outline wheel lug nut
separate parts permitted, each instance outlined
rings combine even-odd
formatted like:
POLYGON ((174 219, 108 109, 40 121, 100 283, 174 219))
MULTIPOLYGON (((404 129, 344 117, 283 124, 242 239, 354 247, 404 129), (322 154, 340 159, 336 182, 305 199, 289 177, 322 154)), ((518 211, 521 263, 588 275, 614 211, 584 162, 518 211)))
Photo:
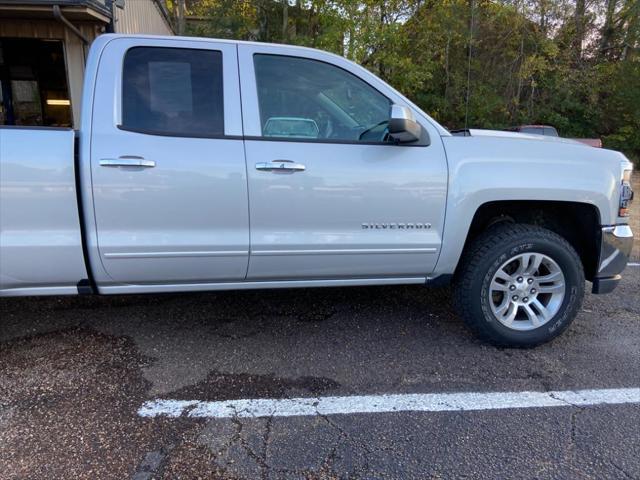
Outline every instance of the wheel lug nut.
POLYGON ((523 281, 523 277, 518 277, 517 280, 518 282, 522 282, 523 281))
POLYGON ((519 299, 518 295, 515 295, 511 298, 515 301, 517 301, 519 299))
POLYGON ((533 283, 533 279, 529 278, 527 281, 528 284, 532 284, 533 283))
POLYGON ((528 302, 529 298, 528 300, 528 297, 524 297, 523 300, 524 302, 528 302))
POLYGON ((509 290, 514 291, 516 289, 515 285, 511 285, 509 288, 509 290))
POLYGON ((538 291, 534 288, 532 288, 530 292, 532 294, 534 294, 538 291))

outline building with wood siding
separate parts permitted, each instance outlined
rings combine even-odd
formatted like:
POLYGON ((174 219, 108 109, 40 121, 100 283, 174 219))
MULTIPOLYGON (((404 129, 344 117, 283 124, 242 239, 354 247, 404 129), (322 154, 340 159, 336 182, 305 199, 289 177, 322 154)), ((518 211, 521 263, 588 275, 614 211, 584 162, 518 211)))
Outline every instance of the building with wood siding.
POLYGON ((79 126, 80 105, 86 57, 91 43, 98 35, 108 32, 170 35, 174 32, 163 0, 0 0, 0 125, 79 126))

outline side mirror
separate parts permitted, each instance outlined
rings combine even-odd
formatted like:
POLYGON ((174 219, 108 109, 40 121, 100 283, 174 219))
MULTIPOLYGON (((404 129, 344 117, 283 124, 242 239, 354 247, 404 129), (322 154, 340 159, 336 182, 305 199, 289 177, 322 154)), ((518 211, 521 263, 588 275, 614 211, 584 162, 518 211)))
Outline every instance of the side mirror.
POLYGON ((420 124, 416 121, 413 113, 410 108, 404 106, 393 104, 391 107, 390 117, 388 125, 388 131, 391 138, 399 143, 407 143, 416 141, 421 138, 422 128, 420 124))

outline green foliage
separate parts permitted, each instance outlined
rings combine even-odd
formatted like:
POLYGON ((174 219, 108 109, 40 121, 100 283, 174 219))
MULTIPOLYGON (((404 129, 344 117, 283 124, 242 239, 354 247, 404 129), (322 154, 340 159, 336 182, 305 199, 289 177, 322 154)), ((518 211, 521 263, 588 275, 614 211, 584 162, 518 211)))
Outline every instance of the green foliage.
MULTIPOLYGON (((567 2, 561 0, 197 0, 186 0, 188 34, 306 45, 338 53, 361 64, 386 80, 449 128, 499 128, 528 123, 553 124, 564 137, 601 137, 606 147, 622 150, 631 158, 640 160, 640 0, 604 0, 567 2)), ((175 13, 175 0, 168 0, 169 9, 175 13)))

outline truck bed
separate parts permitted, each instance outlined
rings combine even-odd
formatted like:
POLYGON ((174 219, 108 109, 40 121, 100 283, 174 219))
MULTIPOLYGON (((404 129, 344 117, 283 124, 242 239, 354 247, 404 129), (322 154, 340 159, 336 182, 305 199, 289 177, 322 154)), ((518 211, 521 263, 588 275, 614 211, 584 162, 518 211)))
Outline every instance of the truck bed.
POLYGON ((87 277, 83 253, 76 187, 74 156, 74 131, 69 129, 26 127, 4 127, 0 128, 0 295, 78 294, 78 288, 87 277))

